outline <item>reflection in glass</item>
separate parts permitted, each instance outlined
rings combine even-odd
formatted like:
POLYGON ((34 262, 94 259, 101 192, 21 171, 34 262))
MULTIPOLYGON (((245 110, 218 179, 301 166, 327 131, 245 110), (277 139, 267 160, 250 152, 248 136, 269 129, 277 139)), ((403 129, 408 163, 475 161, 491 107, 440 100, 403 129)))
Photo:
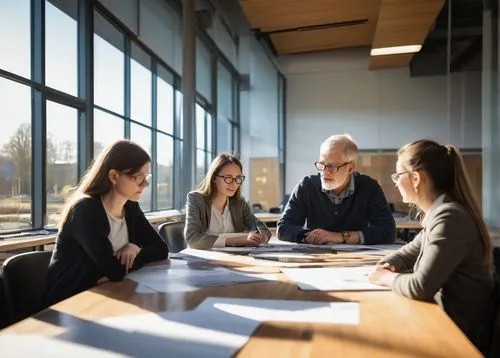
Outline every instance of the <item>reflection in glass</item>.
MULTIPOLYGON (((124 114, 124 53, 98 35, 94 33, 94 99, 96 104, 110 110, 122 115, 124 114)), ((116 33, 115 36, 123 37, 117 30, 113 28, 116 33)))
POLYGON ((174 125, 174 90, 172 85, 162 79, 163 78, 158 77, 157 88, 158 95, 157 106, 157 128, 160 130, 173 135, 174 125))
POLYGON ((120 117, 114 116, 98 109, 94 109, 94 156, 96 156, 105 148, 113 143, 117 140, 124 138, 124 121, 120 117))
POLYGON ((77 131, 78 115, 78 111, 73 108, 64 106, 53 102, 47 101, 46 112, 47 110, 47 131, 46 154, 46 170, 47 176, 46 189, 48 226, 54 225, 58 222, 65 200, 71 193, 77 183, 77 144, 78 136, 77 131))
POLYGON ((164 209, 169 209, 173 207, 173 160, 174 156, 173 149, 173 139, 169 136, 159 133, 157 135, 157 209, 161 210, 164 209))
POLYGON ((31 227, 31 139, 31 91, 29 87, 11 81, 0 77, 0 93, 8 93, 8 96, 0 96, 0 118, 2 118, 2 129, 0 133, 0 231, 18 230, 31 227))
POLYGON ((0 55, 0 69, 18 74, 26 78, 31 78, 31 72, 30 61, 31 55, 30 16, 30 0, 17 0, 15 1, 0 1, 0 47, 2 50, 2 55, 0 55))
MULTIPOLYGON (((152 131, 144 126, 131 123, 131 140, 141 146, 147 153, 151 155, 151 145, 152 131)), ((145 188, 140 200, 139 203, 143 211, 151 211, 152 208, 151 203, 152 203, 151 198, 152 194, 151 189, 151 185, 155 185, 151 181, 150 185, 145 188)))
POLYGON ((49 86, 72 95, 77 96, 77 22, 71 17, 53 5, 48 1, 46 1, 45 16, 46 14, 45 31, 45 48, 46 84, 49 86))

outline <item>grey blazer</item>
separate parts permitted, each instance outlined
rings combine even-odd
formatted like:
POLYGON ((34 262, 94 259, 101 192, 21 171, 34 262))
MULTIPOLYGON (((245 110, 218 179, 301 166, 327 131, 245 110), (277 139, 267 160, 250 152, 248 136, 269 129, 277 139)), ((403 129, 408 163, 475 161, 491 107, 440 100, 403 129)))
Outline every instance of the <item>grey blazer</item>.
MULTIPOLYGON (((187 243, 190 248, 201 249, 211 249, 218 236, 205 234, 210 224, 212 201, 195 190, 187 194, 186 215, 186 219, 184 231, 184 235, 187 243)), ((264 223, 257 219, 253 215, 249 206, 245 200, 239 200, 235 198, 229 198, 229 208, 234 227, 236 232, 247 232, 253 230, 256 224, 269 241, 272 234, 264 223)))
POLYGON ((414 240, 397 251, 385 257, 380 261, 392 264, 400 274, 393 280, 392 289, 396 292, 407 297, 420 300, 435 300, 446 312, 473 343, 484 319, 485 311, 492 296, 494 285, 493 277, 489 273, 484 261, 484 251, 480 233, 468 211, 461 204, 452 201, 447 197, 441 206, 430 213, 430 217, 426 220, 427 224, 414 240))

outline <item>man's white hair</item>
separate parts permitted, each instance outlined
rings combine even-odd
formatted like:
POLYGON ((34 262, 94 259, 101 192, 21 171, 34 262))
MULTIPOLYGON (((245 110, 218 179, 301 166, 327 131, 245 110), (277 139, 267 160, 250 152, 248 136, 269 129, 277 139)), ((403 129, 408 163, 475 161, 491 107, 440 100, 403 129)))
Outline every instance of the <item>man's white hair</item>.
POLYGON ((320 149, 320 153, 323 154, 338 150, 343 151, 344 161, 356 161, 358 156, 358 148, 356 144, 352 138, 349 134, 345 134, 341 135, 333 135, 326 139, 321 145, 320 149))

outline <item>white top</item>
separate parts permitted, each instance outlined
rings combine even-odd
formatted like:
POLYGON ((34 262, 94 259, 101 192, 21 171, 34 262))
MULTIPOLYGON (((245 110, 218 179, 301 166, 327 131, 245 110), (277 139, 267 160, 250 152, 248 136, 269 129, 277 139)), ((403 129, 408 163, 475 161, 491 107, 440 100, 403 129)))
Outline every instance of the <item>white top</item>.
POLYGON ((103 206, 106 212, 108 219, 110 227, 110 231, 108 237, 108 238, 112 245, 114 253, 129 243, 129 238, 128 231, 125 219, 125 217, 121 218, 118 218, 114 216, 108 211, 106 207, 103 202, 103 206))
MULTIPOLYGON (((224 210, 222 214, 212 205, 211 210, 211 214, 209 226, 206 232, 207 235, 213 235, 217 236, 223 233, 234 233, 235 229, 233 223, 231 214, 229 208, 229 201, 227 201, 224 210)), ((225 238, 220 238, 214 243, 213 247, 225 247, 225 238)))
POLYGON ((446 194, 442 194, 437 198, 435 200, 429 209, 424 218, 422 221, 422 226, 425 227, 427 226, 428 222, 427 222, 429 217, 431 217, 431 213, 444 203, 444 200, 446 196, 446 194))

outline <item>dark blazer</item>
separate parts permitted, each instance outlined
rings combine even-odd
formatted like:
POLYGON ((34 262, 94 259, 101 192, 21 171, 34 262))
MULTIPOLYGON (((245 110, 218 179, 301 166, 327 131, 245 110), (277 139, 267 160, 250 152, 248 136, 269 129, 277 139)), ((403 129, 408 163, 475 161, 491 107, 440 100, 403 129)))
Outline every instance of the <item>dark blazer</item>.
MULTIPOLYGON (((66 221, 59 232, 48 270, 44 299, 45 305, 50 305, 95 286, 99 278, 106 277, 111 281, 121 281, 126 274, 124 266, 113 255, 113 248, 108 238, 110 227, 100 196, 84 198, 77 202, 70 211, 66 221)), ((162 260, 168 258, 168 248, 159 235, 145 217, 137 202, 128 201, 125 205, 125 216, 130 242, 142 248, 135 260, 131 270, 135 270, 150 262, 162 260)))
POLYGON ((393 280, 392 288, 395 292, 410 298, 430 301, 435 300, 474 343, 485 319, 484 315, 493 296, 494 281, 485 264, 481 235, 472 218, 464 207, 458 203, 446 198, 443 204, 430 212, 423 229, 412 242, 382 259, 382 262, 388 262, 395 266, 397 272, 402 272, 393 280))
MULTIPOLYGON (((184 235, 187 243, 190 248, 201 249, 211 249, 218 236, 205 234, 210 224, 212 201, 197 191, 193 191, 187 194, 186 215, 186 221, 184 231, 184 235)), ((266 225, 255 217, 246 201, 242 199, 238 199, 231 197, 229 199, 229 208, 235 231, 238 232, 245 232, 256 229, 255 226, 257 225, 268 241, 272 235, 266 225)))

